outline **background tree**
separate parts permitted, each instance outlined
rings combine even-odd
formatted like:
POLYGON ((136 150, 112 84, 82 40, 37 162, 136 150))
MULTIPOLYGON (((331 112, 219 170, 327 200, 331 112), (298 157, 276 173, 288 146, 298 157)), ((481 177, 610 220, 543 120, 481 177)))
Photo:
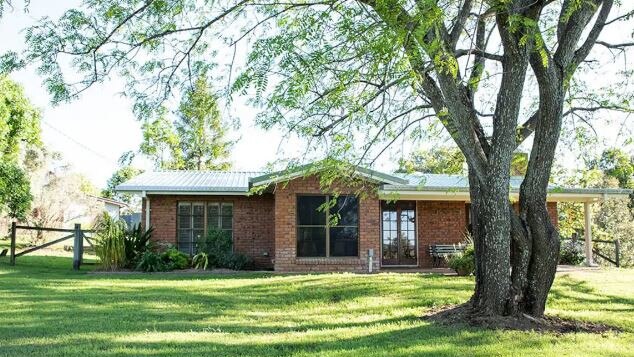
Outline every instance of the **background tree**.
POLYGON ((165 169, 179 169, 183 164, 182 152, 180 147, 181 143, 180 139, 177 134, 172 123, 167 119, 165 115, 161 115, 157 119, 147 122, 142 125, 143 140, 140 146, 139 151, 151 159, 154 163, 156 168, 165 169))
POLYGON ((458 148, 452 147, 441 147, 428 150, 419 150, 411 154, 408 159, 401 159, 399 162, 399 170, 396 172, 415 172, 439 174, 464 174, 465 168, 465 159, 463 154, 458 148))
POLYGON ((143 172, 143 171, 134 167, 130 165, 119 167, 108 180, 107 183, 106 188, 101 191, 101 195, 102 197, 114 199, 129 204, 133 204, 133 196, 129 194, 117 192, 115 190, 116 186, 133 178, 137 176, 143 172))
POLYGON ((182 169, 209 170, 229 170, 232 164, 227 160, 230 154, 230 144, 225 138, 227 124, 223 122, 219 111, 216 97, 212 92, 205 76, 200 76, 196 81, 192 90, 188 91, 180 105, 175 124, 180 142, 180 146, 183 156, 182 169))
MULTIPOLYGON (((22 87, 5 76, 0 76, 0 205, 2 212, 8 214, 10 218, 20 219, 24 218, 30 206, 32 198, 28 177, 21 167, 21 154, 41 147, 40 134, 40 113, 29 101, 25 95, 22 87)), ((23 159, 25 164, 30 163, 28 154, 23 159)))
POLYGON ((607 176, 613 177, 618 180, 619 187, 624 188, 634 188, 634 156, 628 154, 622 150, 617 148, 613 148, 604 150, 598 162, 598 168, 602 170, 607 176))
MULTIPOLYGON (((13 68, 22 64, 37 64, 55 101, 72 98, 116 71, 129 80, 127 94, 136 100, 135 109, 141 118, 149 116, 174 92, 190 90, 197 76, 225 63, 233 92, 249 94, 263 110, 257 121, 263 128, 278 127, 308 140, 309 147, 350 162, 347 172, 357 164, 370 164, 399 138, 410 141, 424 137, 423 123, 436 119, 464 154, 469 170, 472 223, 476 254, 476 285, 470 304, 471 316, 542 315, 555 274, 560 239, 547 214, 546 201, 549 179, 564 118, 581 118, 588 123, 604 110, 631 111, 627 73, 607 65, 623 58, 631 42, 616 43, 599 38, 606 26, 617 24, 627 28, 632 12, 611 16, 614 0, 563 1, 529 0, 453 1, 349 0, 256 2, 243 0, 203 3, 192 1, 89 0, 83 8, 68 11, 57 21, 45 19, 26 32, 28 48, 22 55, 27 61, 5 61, 1 68, 13 68), (532 141, 527 169, 520 191, 518 215, 508 203, 512 153, 531 135, 532 141), (236 49, 239 41, 249 41, 249 53, 243 66, 233 66, 233 56, 224 62, 216 50, 224 43, 236 49), (615 69, 607 86, 598 87, 583 74, 600 68, 615 69), (67 81, 61 63, 71 63, 79 81, 67 81), (605 49, 616 51, 612 56, 594 56, 605 49), (238 76, 231 76, 233 68, 241 68, 238 76)), ((624 27, 618 34, 631 34, 624 27)), ((338 175, 345 176, 338 164, 338 175)))

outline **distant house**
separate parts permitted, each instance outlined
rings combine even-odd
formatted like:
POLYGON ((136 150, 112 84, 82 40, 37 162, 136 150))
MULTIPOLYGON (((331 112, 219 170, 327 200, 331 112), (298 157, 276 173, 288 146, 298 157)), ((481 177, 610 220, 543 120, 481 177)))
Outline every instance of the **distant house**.
POLYGON ((112 218, 117 219, 121 218, 121 209, 128 207, 127 203, 122 202, 112 199, 101 197, 91 196, 94 198, 102 205, 104 211, 108 213, 112 218))
MULTIPOLYGON (((356 174, 377 189, 374 194, 361 198, 351 194, 355 191, 342 186, 335 206, 326 212, 317 209, 328 198, 320 189, 318 177, 308 175, 305 169, 267 174, 259 172, 169 171, 144 173, 118 186, 117 191, 142 195, 142 223, 155 229, 153 238, 156 242, 172 244, 187 253, 195 253, 196 242, 211 228, 226 230, 232 235, 235 250, 252 257, 260 268, 270 268, 284 272, 317 271, 374 271, 389 267, 432 267, 434 259, 430 254, 430 246, 462 242, 470 222, 468 181, 466 177, 453 175, 415 174, 388 174, 366 169, 358 168, 356 174), (249 194, 251 187, 268 187, 260 194, 249 194), (334 226, 330 218, 335 212, 340 217, 334 226)), ((557 203, 564 201, 584 202, 588 211, 589 204, 609 196, 626 196, 631 191, 612 189, 590 189, 550 187, 547 206, 552 220, 557 225, 557 203)), ((521 177, 511 180, 511 195, 517 199, 521 177)), ((587 240, 592 233, 587 226, 587 240)))

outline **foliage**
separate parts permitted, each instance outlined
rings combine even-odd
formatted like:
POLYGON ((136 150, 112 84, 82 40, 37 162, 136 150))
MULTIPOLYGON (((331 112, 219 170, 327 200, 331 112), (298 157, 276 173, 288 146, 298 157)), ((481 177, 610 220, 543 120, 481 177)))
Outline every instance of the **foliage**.
MULTIPOLYGON (((609 199, 602 202, 594 215, 593 236, 595 239, 612 241, 618 239, 621 245, 620 251, 621 255, 621 265, 625 267, 630 267, 634 266, 634 220, 630 214, 628 206, 629 199, 609 199)), ((601 246, 601 250, 614 257, 614 244, 606 244, 601 246)), ((601 258, 597 258, 597 262, 601 262, 601 258)))
POLYGON ((199 252, 194 256, 192 260, 192 264, 195 269, 202 270, 206 270, 209 262, 207 253, 201 252, 199 252))
POLYGON ((24 219, 31 205, 33 198, 30 191, 30 183, 24 172, 14 164, 6 162, 0 162, 0 214, 6 213, 9 217, 17 219, 24 219))
POLYGON ((40 112, 33 106, 25 95, 22 87, 5 76, 0 75, 0 157, 3 162, 10 162, 17 163, 21 145, 25 143, 27 147, 37 147, 41 146, 40 135, 40 112))
POLYGON ((102 197, 114 199, 123 202, 130 204, 132 201, 132 195, 125 193, 120 193, 115 191, 116 186, 133 178, 137 176, 143 172, 143 171, 132 166, 127 165, 117 169, 108 180, 106 187, 101 193, 102 197))
POLYGON ((598 162, 598 166, 606 175, 617 179, 621 188, 627 188, 634 189, 634 156, 630 155, 618 148, 611 148, 604 151, 603 152, 598 162))
POLYGON ((22 87, 4 75, 0 75, 0 214, 6 214, 13 219, 25 219, 33 200, 30 184, 27 175, 19 165, 20 150, 28 152, 41 147, 40 134, 40 113, 30 102, 26 96, 22 87))
POLYGON ((475 252, 474 247, 472 242, 467 244, 465 248, 464 252, 456 254, 450 255, 446 258, 448 266, 462 276, 465 275, 472 275, 475 271, 475 252))
POLYGON ((168 270, 172 270, 177 269, 182 270, 190 267, 189 256, 173 247, 170 247, 161 254, 161 258, 168 268, 168 270))
POLYGON ((458 148, 452 147, 440 147, 427 150, 420 150, 411 154, 410 158, 405 160, 401 159, 399 162, 399 168, 398 172, 416 172, 438 174, 464 174, 464 169, 466 164, 464 156, 458 148))
POLYGON ((166 117, 164 113, 157 118, 143 123, 142 128, 143 136, 143 140, 140 146, 140 152, 153 160, 157 168, 166 169, 176 169, 182 166, 182 152, 180 146, 180 139, 177 134, 173 125, 166 117))
POLYGON ((232 166, 228 160, 230 144, 224 138, 226 134, 226 124, 222 120, 218 105, 216 96, 212 93, 206 77, 201 75, 197 80, 193 89, 187 92, 180 105, 178 113, 178 119, 175 124, 180 142, 181 151, 183 155, 182 169, 207 170, 227 170, 232 166))
POLYGON ((572 265, 578 265, 584 262, 585 258, 585 255, 582 241, 575 241, 567 239, 562 241, 561 246, 560 253, 559 264, 572 265))
POLYGON ((124 221, 114 219, 108 214, 104 212, 95 223, 93 227, 95 234, 95 252, 99 259, 102 268, 106 270, 118 270, 126 266, 126 226, 124 221))
MULTIPOLYGON (((448 147, 443 146, 425 150, 420 150, 412 153, 408 159, 400 159, 398 172, 410 173, 415 172, 435 174, 445 174, 464 175, 466 166, 465 158, 461 151, 456 147, 448 147)), ((511 164, 511 176, 521 176, 525 175, 528 165, 528 154, 521 152, 514 152, 511 164)))
POLYGON ((160 272, 169 270, 169 265, 165 263, 163 257, 158 253, 150 251, 145 251, 140 257, 138 262, 136 266, 136 270, 147 272, 160 272))
POLYGON ((232 250, 232 240, 230 234, 225 231, 217 229, 210 229, 205 237, 198 242, 197 251, 198 254, 203 253, 207 255, 208 266, 214 268, 224 268, 236 270, 241 270, 252 269, 253 265, 253 260, 248 256, 238 253, 234 253, 232 250))
POLYGON ((124 237, 125 251, 127 266, 133 268, 139 260, 139 259, 150 247, 150 242, 152 234, 154 230, 152 226, 148 230, 144 230, 141 224, 136 224, 126 230, 126 233, 124 237))

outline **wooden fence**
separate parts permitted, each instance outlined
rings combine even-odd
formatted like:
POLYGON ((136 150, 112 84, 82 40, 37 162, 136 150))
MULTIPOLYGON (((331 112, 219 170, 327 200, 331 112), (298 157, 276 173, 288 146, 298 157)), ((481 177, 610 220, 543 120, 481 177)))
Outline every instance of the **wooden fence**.
POLYGON ((67 240, 73 239, 73 270, 79 270, 83 262, 84 240, 90 245, 94 247, 89 236, 86 236, 86 233, 92 233, 92 230, 82 230, 80 224, 75 224, 73 229, 38 227, 19 225, 15 222, 12 222, 11 229, 9 259, 10 257, 10 265, 15 265, 16 258, 67 240), (16 252, 16 240, 18 230, 26 230, 44 232, 50 232, 69 233, 69 234, 38 246, 28 248, 19 252, 16 252))
MULTIPOLYGON (((620 267, 621 255, 620 242, 618 239, 612 240, 602 240, 592 239, 592 250, 593 254, 605 260, 610 263, 615 265, 616 267, 620 267), (606 252, 606 246, 614 245, 614 256, 611 256, 611 252, 606 252), (595 243, 602 244, 600 246, 595 243)), ((571 238, 560 238, 563 240, 571 240, 575 243, 580 243, 585 245, 585 241, 577 237, 577 234, 573 234, 571 238)))

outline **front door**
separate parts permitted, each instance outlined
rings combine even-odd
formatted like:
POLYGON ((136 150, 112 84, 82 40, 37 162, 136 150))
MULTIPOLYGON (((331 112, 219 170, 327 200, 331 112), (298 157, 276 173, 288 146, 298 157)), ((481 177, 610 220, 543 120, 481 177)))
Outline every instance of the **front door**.
POLYGON ((382 204, 382 228, 381 232, 382 246, 382 266, 389 266, 408 265, 413 266, 417 265, 416 219, 415 202, 411 201, 400 201, 389 203, 384 201, 382 204))

